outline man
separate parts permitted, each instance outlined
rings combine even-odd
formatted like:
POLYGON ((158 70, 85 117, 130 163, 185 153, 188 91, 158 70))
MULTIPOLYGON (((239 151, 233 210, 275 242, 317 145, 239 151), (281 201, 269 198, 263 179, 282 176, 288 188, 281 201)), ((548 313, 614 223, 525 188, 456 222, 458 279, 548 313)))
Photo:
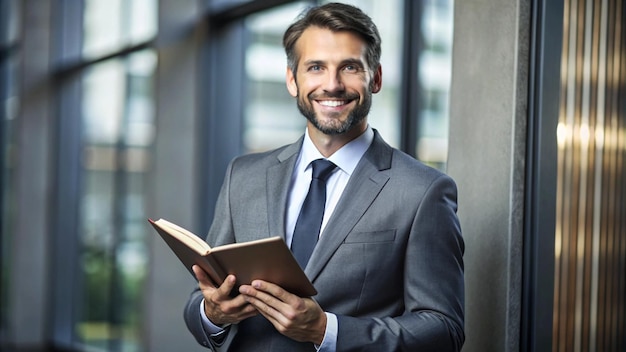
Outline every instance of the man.
POLYGON ((464 341, 464 315, 463 242, 456 213, 456 186, 449 177, 388 146, 367 122, 372 96, 381 89, 380 36, 370 18, 355 7, 341 4, 328 4, 309 10, 287 29, 283 39, 288 61, 286 80, 288 92, 296 98, 299 109, 308 120, 305 135, 296 143, 269 152, 238 157, 230 163, 217 203, 215 217, 208 235, 208 243, 219 245, 281 235, 296 254, 302 243, 299 214, 306 200, 316 159, 329 160, 328 178, 321 188, 326 194, 320 230, 314 229, 313 252, 301 265, 319 293, 313 298, 299 297, 270 282, 256 280, 239 288, 239 296, 229 296, 236 280, 232 275, 217 289, 202 270, 193 266, 200 286, 192 293, 185 310, 185 320, 191 332, 201 344, 217 351, 459 351, 464 341))

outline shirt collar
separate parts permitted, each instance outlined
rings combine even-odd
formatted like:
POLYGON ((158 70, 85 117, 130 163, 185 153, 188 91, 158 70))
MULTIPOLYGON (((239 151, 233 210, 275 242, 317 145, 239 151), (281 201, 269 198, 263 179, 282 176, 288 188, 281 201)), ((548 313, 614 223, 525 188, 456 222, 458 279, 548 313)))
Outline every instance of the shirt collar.
MULTIPOLYGON (((342 147, 327 159, 331 161, 338 166, 338 168, 350 175, 352 174, 358 163, 371 144, 374 138, 374 134, 372 128, 368 125, 366 131, 359 136, 342 147)), ((308 130, 305 130, 305 136, 297 167, 299 172, 304 172, 309 166, 313 160, 319 159, 324 157, 317 149, 313 143, 308 133, 308 130)))

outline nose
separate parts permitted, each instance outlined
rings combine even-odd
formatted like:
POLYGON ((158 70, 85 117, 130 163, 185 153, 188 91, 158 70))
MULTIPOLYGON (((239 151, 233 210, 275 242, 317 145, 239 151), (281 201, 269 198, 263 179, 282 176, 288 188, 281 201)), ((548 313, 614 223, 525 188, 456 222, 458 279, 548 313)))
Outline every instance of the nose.
POLYGON ((328 74, 324 86, 324 91, 330 93, 337 92, 341 92, 345 90, 343 82, 341 78, 340 71, 336 70, 328 70, 328 74))

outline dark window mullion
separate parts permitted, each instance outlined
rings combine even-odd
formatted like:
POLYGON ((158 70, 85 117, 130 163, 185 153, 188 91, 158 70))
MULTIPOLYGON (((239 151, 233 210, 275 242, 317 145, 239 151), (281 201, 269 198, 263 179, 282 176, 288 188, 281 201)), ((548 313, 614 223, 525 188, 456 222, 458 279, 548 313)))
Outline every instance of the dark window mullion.
MULTIPOLYGON (((60 166, 55 170, 53 203, 51 215, 52 232, 51 240, 51 264, 50 279, 52 295, 51 315, 48 317, 52 342, 55 347, 70 348, 76 345, 75 326, 79 314, 76 302, 83 301, 77 296, 82 292, 78 273, 79 251, 78 217, 79 209, 81 155, 80 80, 79 72, 75 72, 57 78, 56 115, 55 129, 53 139, 56 146, 56 166, 60 166)), ((82 1, 58 0, 53 5, 55 22, 53 30, 57 43, 55 52, 52 59, 57 65, 81 54, 82 32, 82 1)))
POLYGON ((520 342, 521 350, 528 351, 552 350, 552 336, 554 277, 554 260, 556 185, 556 168, 557 152, 556 129, 559 114, 560 74, 562 36, 563 1, 551 1, 539 0, 533 2, 529 86, 529 112, 527 134, 527 145, 524 241, 521 332, 520 342))
POLYGON ((405 0, 404 5, 404 27, 403 50, 402 67, 404 72, 401 85, 400 109, 401 113, 401 129, 400 133, 401 137, 400 149, 412 156, 416 157, 416 148, 419 132, 419 122, 421 103, 421 89, 419 79, 419 59, 423 46, 423 40, 421 31, 422 13, 422 3, 419 1, 405 0))
POLYGON ((112 52, 108 54, 95 58, 85 60, 84 58, 80 57, 66 59, 59 62, 55 71, 55 76, 59 79, 63 79, 94 65, 108 60, 122 57, 126 57, 134 53, 147 49, 155 47, 156 44, 154 39, 152 39, 147 41, 122 48, 121 50, 112 52))
POLYGON ((209 8, 208 18, 209 22, 213 28, 219 28, 234 22, 235 21, 243 19, 247 16, 285 4, 295 2, 295 0, 253 0, 229 6, 225 6, 220 3, 209 8))

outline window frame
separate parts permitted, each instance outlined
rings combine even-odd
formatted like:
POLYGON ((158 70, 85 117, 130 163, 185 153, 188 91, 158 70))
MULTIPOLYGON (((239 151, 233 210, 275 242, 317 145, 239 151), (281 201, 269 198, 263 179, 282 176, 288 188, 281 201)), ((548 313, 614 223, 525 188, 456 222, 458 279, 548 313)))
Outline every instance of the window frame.
POLYGON ((523 245, 521 296, 520 349, 526 351, 543 351, 552 349, 552 343, 554 286, 555 216, 557 173, 556 167, 557 153, 556 127, 558 123, 560 96, 560 76, 563 17, 563 1, 535 0, 532 8, 529 82, 525 193, 523 245))

